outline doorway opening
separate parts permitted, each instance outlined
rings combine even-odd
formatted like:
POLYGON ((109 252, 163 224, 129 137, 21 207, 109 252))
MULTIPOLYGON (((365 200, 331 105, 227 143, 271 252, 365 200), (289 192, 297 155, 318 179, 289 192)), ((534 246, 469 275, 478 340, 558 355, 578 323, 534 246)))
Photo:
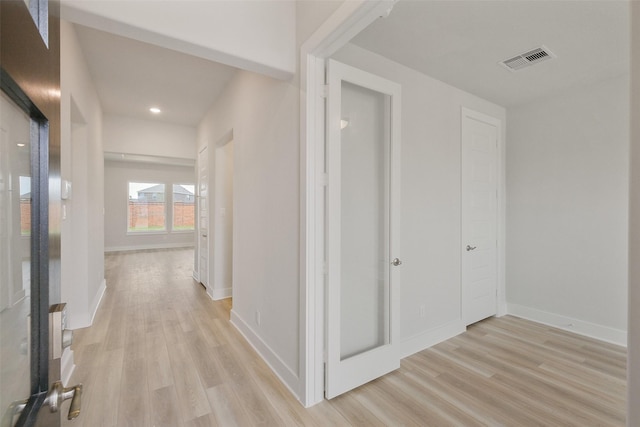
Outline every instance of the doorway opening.
POLYGON ((214 170, 214 257, 213 280, 213 299, 217 300, 232 297, 233 272, 234 200, 233 182, 234 172, 234 141, 231 139, 216 147, 215 153, 214 170))

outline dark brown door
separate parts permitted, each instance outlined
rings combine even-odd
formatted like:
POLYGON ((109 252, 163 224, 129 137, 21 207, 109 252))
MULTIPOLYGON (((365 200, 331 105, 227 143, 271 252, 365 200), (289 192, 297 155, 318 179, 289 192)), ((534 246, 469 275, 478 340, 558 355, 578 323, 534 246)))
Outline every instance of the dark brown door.
POLYGON ((60 58, 59 15, 46 0, 0 0, 0 288, 0 406, 2 427, 15 425, 22 426, 42 425, 55 427, 60 425, 60 411, 52 412, 47 397, 52 386, 59 378, 59 361, 50 357, 49 306, 60 301, 60 248, 59 223, 60 197, 59 193, 60 135, 60 58))

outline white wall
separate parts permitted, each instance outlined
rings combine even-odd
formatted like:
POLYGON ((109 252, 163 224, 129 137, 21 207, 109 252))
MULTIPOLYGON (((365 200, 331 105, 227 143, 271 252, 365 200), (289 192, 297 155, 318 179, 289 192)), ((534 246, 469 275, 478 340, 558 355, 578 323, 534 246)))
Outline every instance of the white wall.
POLYGON ((67 316, 69 328, 73 329, 85 327, 90 325, 105 287, 104 280, 104 219, 103 215, 104 199, 104 182, 102 148, 102 114, 101 107, 73 28, 68 22, 61 21, 61 174, 63 179, 72 181, 72 194, 70 199, 62 202, 67 214, 61 225, 62 277, 62 301, 67 302, 67 316))
POLYGON ((269 75, 276 78, 288 79, 296 72, 296 2, 292 0, 282 1, 190 1, 187 8, 181 1, 97 1, 63 0, 61 4, 61 13, 63 18, 76 23, 177 50, 236 67, 269 75))
POLYGON ((105 166, 105 244, 105 251, 150 249, 155 248, 182 247, 194 247, 195 236, 193 231, 183 231, 171 232, 170 227, 172 219, 170 199, 167 200, 167 231, 150 233, 127 233, 128 207, 128 182, 164 183, 166 188, 170 189, 171 184, 195 184, 195 171, 194 167, 188 167, 130 162, 106 161, 105 166))
POLYGON ((110 114, 104 114, 104 152, 160 156, 181 159, 195 159, 197 131, 195 127, 174 124, 153 120, 145 120, 110 114))
MULTIPOLYGON (((233 300, 232 321, 261 353, 289 387, 297 393, 299 388, 298 365, 298 332, 299 206, 298 89, 294 85, 241 70, 234 77, 200 125, 198 139, 200 146, 209 145, 210 156, 215 157, 215 144, 228 141, 229 131, 233 130, 234 152, 234 200, 233 215, 234 237, 233 300), (256 312, 260 312, 261 323, 256 322, 256 312)), ((209 266, 213 265, 214 253, 210 253, 209 266)), ((215 183, 211 182, 208 189, 216 189, 215 183)), ((210 200, 215 200, 215 195, 210 192, 210 200)), ((208 164, 216 165, 213 157, 208 164)))
POLYGON ((561 94, 557 97, 510 109, 508 113, 507 171, 507 296, 510 312, 562 327, 573 323, 570 329, 622 344, 626 344, 627 304, 627 265, 628 213, 629 93, 628 75, 598 84, 577 92, 561 94))
POLYGON ((466 107, 497 118, 505 122, 505 112, 503 108, 356 46, 348 45, 332 56, 337 60, 402 84, 402 125, 401 198, 402 209, 400 255, 403 261, 399 308, 400 316, 399 334, 401 354, 407 356, 464 330, 460 312, 461 290, 460 224, 461 218, 461 108, 466 107), (423 304, 426 309, 426 317, 420 317, 419 308, 423 304))
MULTIPOLYGON (((640 399, 640 262, 637 262, 640 258, 640 120, 631 120, 631 153, 630 230, 629 261, 630 273, 629 282, 628 351, 628 357, 627 374, 628 378, 627 413, 627 426, 632 427, 640 424, 640 407, 637 403, 640 399)), ((632 2, 631 10, 632 14, 632 30, 631 101, 631 117, 640 117, 640 53, 640 3, 632 2)))

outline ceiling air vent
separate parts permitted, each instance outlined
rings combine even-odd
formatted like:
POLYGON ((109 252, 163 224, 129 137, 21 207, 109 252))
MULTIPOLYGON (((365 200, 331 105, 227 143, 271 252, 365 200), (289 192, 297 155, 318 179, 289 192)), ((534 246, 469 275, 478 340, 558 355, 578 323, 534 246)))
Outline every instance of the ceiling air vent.
POLYGON ((544 46, 537 48, 518 55, 503 61, 500 64, 511 71, 517 71, 546 60, 551 59, 556 57, 551 51, 544 46))

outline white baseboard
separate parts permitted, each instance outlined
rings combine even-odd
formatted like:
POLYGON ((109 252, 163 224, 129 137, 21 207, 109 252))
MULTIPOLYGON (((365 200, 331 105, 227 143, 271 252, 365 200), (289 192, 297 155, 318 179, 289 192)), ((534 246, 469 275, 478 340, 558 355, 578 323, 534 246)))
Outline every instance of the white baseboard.
POLYGON ((95 296, 91 306, 90 307, 90 321, 89 325, 93 324, 94 319, 102 299, 106 290, 106 279, 103 279, 99 289, 95 296))
POLYGON ((218 289, 212 289, 211 299, 215 300, 219 300, 228 298, 232 297, 232 290, 231 286, 226 288, 218 289))
POLYGON ((577 319, 516 304, 508 303, 507 308, 508 314, 512 315, 574 333, 607 342, 626 347, 627 345, 627 331, 604 326, 577 319))
POLYGON ((200 283, 199 274, 199 272, 195 270, 194 269, 192 275, 193 279, 199 283, 200 283))
POLYGON ((73 350, 70 348, 66 348, 63 352, 61 359, 61 364, 60 368, 61 374, 61 379, 63 385, 68 386, 72 375, 75 369, 73 350))
POLYGON ((280 358, 253 330, 232 308, 230 321, 262 358, 281 381, 300 402, 300 396, 298 392, 301 388, 301 380, 298 375, 283 362, 280 358))
POLYGON ((413 336, 398 343, 398 352, 400 358, 405 358, 451 338, 465 331, 466 328, 462 320, 457 320, 419 334, 413 336))
POLYGON ((104 278, 91 304, 85 312, 72 314, 68 312, 67 320, 68 318, 68 328, 74 330, 91 326, 101 301, 106 290, 106 281, 104 278))
POLYGON ((111 252, 132 251, 144 250, 161 249, 187 248, 194 248, 193 243, 163 243, 159 244, 149 244, 141 245, 121 246, 117 246, 105 247, 105 253, 111 252))

